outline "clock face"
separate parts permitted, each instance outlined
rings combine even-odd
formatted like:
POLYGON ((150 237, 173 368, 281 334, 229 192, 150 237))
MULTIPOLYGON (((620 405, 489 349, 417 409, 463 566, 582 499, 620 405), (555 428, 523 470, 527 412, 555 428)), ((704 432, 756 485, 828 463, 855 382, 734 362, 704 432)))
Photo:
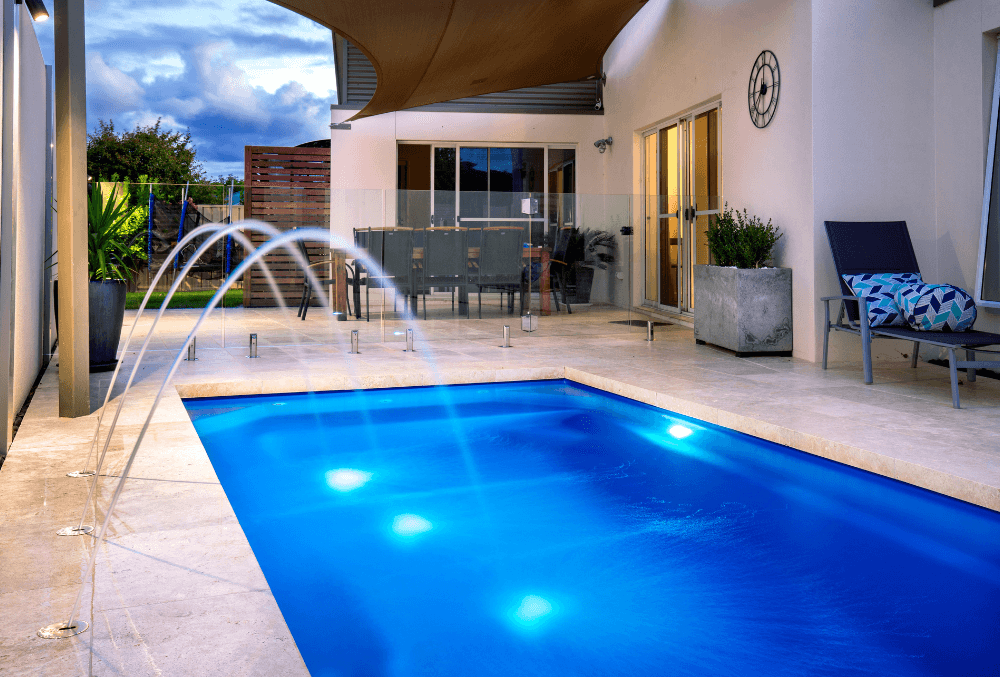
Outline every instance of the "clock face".
POLYGON ((750 117, 756 127, 761 128, 766 127, 770 122, 777 108, 780 84, 780 73, 777 58, 771 50, 763 50, 754 63, 750 77, 748 91, 748 102, 750 117))

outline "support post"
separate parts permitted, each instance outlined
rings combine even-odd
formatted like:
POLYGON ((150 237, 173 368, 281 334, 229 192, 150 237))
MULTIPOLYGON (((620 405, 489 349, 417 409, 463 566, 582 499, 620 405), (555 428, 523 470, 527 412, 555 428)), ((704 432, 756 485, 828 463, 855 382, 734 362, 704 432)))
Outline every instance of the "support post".
POLYGON ((0 434, 4 435, 0 454, 5 454, 11 443, 14 413, 13 390, 13 361, 14 307, 17 212, 18 203, 17 190, 19 167, 18 148, 20 104, 19 97, 19 13, 20 7, 11 0, 2 0, 3 27, 2 118, 0 184, 0 434))
POLYGON ((89 286, 87 240, 86 106, 84 4, 78 0, 54 0, 54 19, 57 193, 58 212, 59 326, 60 340, 59 344, 60 416, 76 417, 90 414, 89 389, 89 286))

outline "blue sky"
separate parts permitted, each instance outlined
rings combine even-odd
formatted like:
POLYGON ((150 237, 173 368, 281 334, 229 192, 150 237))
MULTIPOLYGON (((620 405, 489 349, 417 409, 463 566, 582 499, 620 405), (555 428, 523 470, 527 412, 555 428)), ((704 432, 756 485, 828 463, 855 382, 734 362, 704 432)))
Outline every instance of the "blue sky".
MULTIPOLYGON (((244 145, 295 145, 329 136, 329 104, 336 102, 331 30, 265 0, 86 0, 88 126, 92 132, 99 119, 113 120, 117 129, 132 129, 137 124, 151 124, 161 117, 165 127, 181 131, 190 128, 198 159, 210 177, 232 173, 242 175, 244 145)), ((46 64, 53 63, 52 21, 34 24, 46 64)))

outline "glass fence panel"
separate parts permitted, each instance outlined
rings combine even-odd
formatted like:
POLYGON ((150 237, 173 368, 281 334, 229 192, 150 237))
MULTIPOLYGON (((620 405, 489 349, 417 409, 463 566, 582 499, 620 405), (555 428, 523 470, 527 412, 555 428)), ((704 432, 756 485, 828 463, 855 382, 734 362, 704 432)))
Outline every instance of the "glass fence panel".
MULTIPOLYGON (((638 315, 647 290, 649 231, 641 226, 646 200, 640 196, 542 192, 351 190, 273 188, 265 194, 255 191, 252 204, 244 204, 242 186, 199 186, 208 202, 196 203, 190 186, 144 186, 129 199, 143 203, 147 234, 141 245, 152 252, 151 265, 142 265, 135 288, 147 290, 160 266, 167 266, 155 290, 166 292, 206 237, 200 236, 173 255, 171 249, 198 225, 260 219, 283 231, 298 228, 319 228, 340 239, 336 246, 317 240, 294 246, 307 257, 318 286, 311 283, 289 251, 272 252, 263 259, 267 269, 256 265, 237 278, 231 277, 250 251, 268 241, 268 235, 248 227, 210 246, 178 285, 183 292, 202 292, 203 297, 178 297, 166 315, 170 324, 193 326, 199 312, 198 306, 227 281, 232 285, 222 304, 197 333, 199 359, 209 350, 224 350, 234 357, 251 355, 251 335, 255 335, 258 359, 273 350, 300 354, 299 348, 349 352, 355 329, 370 361, 384 350, 405 350, 408 329, 414 329, 414 341, 477 341, 499 346, 507 325, 513 342, 553 336, 644 333, 646 320, 638 315), (277 294, 270 286, 268 272, 278 286, 277 294)), ((157 344, 161 350, 177 350, 187 335, 174 331, 169 339, 157 344)), ((679 204, 677 196, 652 201, 657 208, 679 204)))

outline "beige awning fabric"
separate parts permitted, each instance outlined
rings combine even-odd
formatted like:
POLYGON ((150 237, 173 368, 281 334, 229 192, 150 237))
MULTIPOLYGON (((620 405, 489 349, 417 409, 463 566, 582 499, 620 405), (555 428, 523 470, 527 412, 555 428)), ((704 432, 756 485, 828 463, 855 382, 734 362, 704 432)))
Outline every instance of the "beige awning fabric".
POLYGON ((583 79, 600 74, 602 57, 613 40, 647 0, 271 0, 334 30, 362 50, 372 63, 379 79, 375 95, 353 119, 471 96, 583 79))

